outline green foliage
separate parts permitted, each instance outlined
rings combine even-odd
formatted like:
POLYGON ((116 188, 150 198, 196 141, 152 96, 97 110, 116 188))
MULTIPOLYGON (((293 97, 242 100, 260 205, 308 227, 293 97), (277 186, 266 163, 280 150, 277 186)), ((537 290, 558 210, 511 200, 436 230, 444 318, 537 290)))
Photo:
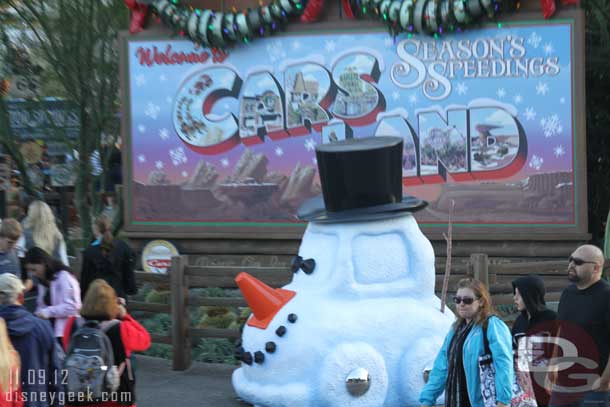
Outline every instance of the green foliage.
POLYGON ((608 132, 610 121, 610 73, 607 66, 610 59, 610 2, 603 0, 582 0, 581 7, 585 10, 586 28, 585 46, 586 56, 585 66, 586 70, 587 136, 587 174, 589 229, 593 236, 593 242, 601 246, 605 230, 605 225, 610 205, 610 183, 607 178, 610 173, 610 138, 608 132))
POLYGON ((145 302, 150 303, 152 303, 169 304, 171 299, 171 291, 158 291, 155 289, 151 289, 148 293, 145 298, 145 302))
POLYGON ((215 287, 209 287, 207 288, 197 288, 189 290, 189 295, 195 297, 199 296, 204 297, 225 297, 227 296, 224 289, 215 287))
POLYGON ((170 333, 172 324, 169 314, 158 314, 150 318, 141 320, 141 323, 148 332, 152 334, 162 335, 166 335, 170 333))
POLYGON ((152 344, 149 349, 141 354, 148 356, 157 357, 167 359, 172 359, 173 354, 171 345, 161 344, 152 344))
POLYGON ((236 364, 237 362, 234 356, 234 344, 227 339, 213 338, 206 338, 201 340, 198 346, 193 351, 193 360, 210 363, 219 363, 236 364))
MULTIPOLYGON (((18 29, 28 33, 22 38, 9 38, 9 49, 24 49, 27 54, 25 61, 35 60, 42 70, 40 77, 42 86, 37 97, 47 96, 64 98, 79 106, 80 130, 77 138, 73 140, 61 137, 61 141, 67 144, 69 151, 74 150, 78 152, 75 169, 76 176, 75 197, 84 243, 91 240, 91 217, 101 208, 101 194, 94 188, 94 184, 106 185, 108 163, 113 144, 119 132, 116 116, 119 106, 119 59, 118 32, 126 28, 128 21, 128 9, 122 0, 93 1, 89 0, 2 0, 0 8, 0 22, 5 21, 10 15, 18 29), (103 172, 99 177, 92 176, 90 159, 95 150, 100 153, 103 172), (102 135, 106 136, 102 143, 102 135)), ((10 134, 0 122, 0 139, 12 139, 10 134)), ((7 149, 10 155, 19 163, 18 149, 7 149)), ((26 176, 23 180, 27 190, 28 180, 26 176)), ((0 34, 5 26, 0 23, 0 34)), ((20 168, 21 175, 28 173, 20 168)))
POLYGON ((203 316, 198 322, 197 327, 202 328, 206 328, 211 327, 215 328, 224 329, 228 328, 237 320, 237 316, 233 311, 226 310, 226 312, 220 314, 216 314, 210 315, 209 313, 203 316))
POLYGON ((495 308, 498 313, 500 317, 504 317, 517 313, 517 310, 515 304, 502 304, 500 305, 496 305, 495 308))

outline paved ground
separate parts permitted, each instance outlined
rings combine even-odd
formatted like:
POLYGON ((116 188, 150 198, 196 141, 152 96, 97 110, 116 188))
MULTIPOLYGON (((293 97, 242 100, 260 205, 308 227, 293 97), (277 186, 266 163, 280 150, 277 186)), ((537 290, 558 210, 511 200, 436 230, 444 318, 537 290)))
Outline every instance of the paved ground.
POLYGON ((138 407, 179 406, 188 407, 192 406, 203 407, 245 407, 249 405, 239 401, 236 397, 231 384, 231 374, 235 366, 220 364, 211 364, 195 363, 186 371, 179 372, 171 370, 171 361, 163 359, 138 355, 136 360, 137 402, 138 407))

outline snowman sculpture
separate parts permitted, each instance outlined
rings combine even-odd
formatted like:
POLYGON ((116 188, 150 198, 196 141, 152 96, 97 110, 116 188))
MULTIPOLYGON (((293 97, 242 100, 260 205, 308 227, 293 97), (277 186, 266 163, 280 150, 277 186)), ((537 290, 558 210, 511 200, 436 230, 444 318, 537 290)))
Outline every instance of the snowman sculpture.
POLYGON ((411 213, 426 206, 426 202, 402 194, 402 139, 394 137, 372 137, 317 146, 316 153, 323 195, 302 204, 298 214, 301 219, 309 221, 299 251, 292 264, 293 280, 283 288, 273 289, 246 273, 240 273, 236 280, 253 313, 245 325, 237 353, 243 364, 232 375, 233 387, 240 398, 256 406, 277 407, 338 407, 417 406, 426 370, 430 368, 455 315, 448 311, 440 313, 440 299, 434 295, 435 274, 434 255, 431 245, 419 228, 411 213))

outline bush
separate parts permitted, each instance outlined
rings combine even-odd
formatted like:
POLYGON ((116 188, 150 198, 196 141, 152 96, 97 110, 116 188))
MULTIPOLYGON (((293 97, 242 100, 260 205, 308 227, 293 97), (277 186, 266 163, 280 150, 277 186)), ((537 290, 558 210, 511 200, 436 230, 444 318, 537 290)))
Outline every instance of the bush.
POLYGON ((227 339, 219 338, 206 338, 201 340, 198 346, 193 351, 193 360, 209 363, 219 363, 236 364, 237 362, 234 356, 234 346, 232 342, 227 339))
POLYGON ((153 343, 147 351, 140 353, 147 356, 158 357, 166 359, 172 359, 173 355, 172 350, 172 346, 165 344, 157 344, 153 343))
POLYGON ((149 333, 153 334, 162 335, 166 335, 170 333, 172 324, 169 314, 158 314, 153 317, 148 319, 142 320, 141 324, 146 328, 149 333))
POLYGON ((158 291, 154 289, 153 289, 146 295, 145 300, 145 302, 150 303, 170 304, 171 295, 171 291, 158 291))

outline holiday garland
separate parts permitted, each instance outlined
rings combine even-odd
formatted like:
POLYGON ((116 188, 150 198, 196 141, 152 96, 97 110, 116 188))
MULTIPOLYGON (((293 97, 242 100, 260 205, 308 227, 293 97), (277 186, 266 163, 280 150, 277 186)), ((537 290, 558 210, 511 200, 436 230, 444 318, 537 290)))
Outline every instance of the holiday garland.
POLYGON ((282 29, 287 22, 289 18, 297 16, 303 12, 304 4, 299 0, 275 0, 268 5, 235 13, 231 12, 226 13, 204 9, 190 9, 179 5, 178 0, 156 0, 151 5, 152 12, 159 17, 164 24, 176 32, 187 37, 205 47, 216 48, 225 48, 239 42, 249 43, 255 36, 263 37, 282 29))
MULTIPOLYGON (((264 37, 282 29, 290 19, 305 13, 308 20, 316 20, 323 5, 323 0, 296 0, 274 0, 269 4, 238 12, 220 12, 207 9, 196 9, 180 5, 179 0, 126 0, 126 3, 139 4, 140 8, 145 3, 150 3, 150 9, 164 24, 175 32, 188 38, 204 47, 224 49, 240 42, 248 43, 258 36, 264 37)), ((518 0, 341 0, 343 9, 348 17, 360 19, 371 18, 383 21, 388 27, 393 36, 405 32, 409 35, 419 33, 437 36, 448 31, 459 31, 475 23, 484 15, 491 19, 495 18, 501 12, 519 7, 518 0)))

